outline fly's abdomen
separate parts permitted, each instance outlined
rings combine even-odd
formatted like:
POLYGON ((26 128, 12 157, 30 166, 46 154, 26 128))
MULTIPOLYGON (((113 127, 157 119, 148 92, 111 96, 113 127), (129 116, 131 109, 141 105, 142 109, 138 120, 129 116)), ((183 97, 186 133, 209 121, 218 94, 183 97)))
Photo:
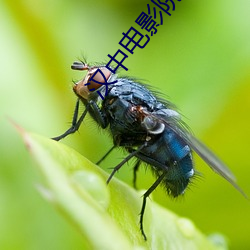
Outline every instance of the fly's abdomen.
POLYGON ((170 195, 175 197, 181 194, 183 194, 190 181, 190 179, 194 174, 192 157, 190 147, 182 140, 171 130, 165 129, 163 133, 156 136, 148 146, 143 149, 137 156, 137 157, 151 165, 154 173, 158 176, 165 173, 165 176, 162 183, 165 187, 167 191, 170 195))
POLYGON ((168 169, 163 183, 167 190, 169 194, 175 197, 181 194, 183 194, 189 183, 191 178, 194 174, 193 163, 191 151, 189 146, 174 133, 171 130, 164 133, 165 138, 168 143, 168 152, 170 155, 170 161, 167 163, 168 169))
POLYGON ((190 178, 194 175, 193 165, 191 153, 189 153, 189 154, 179 161, 176 161, 171 164, 169 164, 169 167, 167 171, 166 177, 163 181, 163 185, 164 185, 169 195, 176 197, 184 193, 185 190, 190 182, 190 178))

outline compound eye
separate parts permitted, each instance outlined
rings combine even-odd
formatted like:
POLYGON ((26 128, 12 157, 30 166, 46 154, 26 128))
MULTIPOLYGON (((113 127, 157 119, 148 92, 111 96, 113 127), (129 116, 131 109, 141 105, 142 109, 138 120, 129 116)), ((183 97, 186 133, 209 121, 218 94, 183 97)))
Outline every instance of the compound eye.
POLYGON ((74 70, 88 70, 87 75, 84 77, 85 78, 74 85, 73 89, 77 96, 81 97, 87 100, 90 93, 90 92, 94 91, 98 89, 103 85, 108 85, 108 81, 111 75, 111 71, 107 69, 107 68, 103 66, 97 67, 98 66, 91 67, 86 64, 87 63, 81 62, 77 62, 76 60, 70 67, 74 70))
POLYGON ((89 72, 86 78, 86 82, 85 85, 89 87, 87 88, 91 91, 93 91, 99 88, 103 85, 106 85, 109 78, 111 74, 111 73, 107 68, 103 67, 101 68, 95 68, 89 71, 89 72))
POLYGON ((148 132, 152 134, 159 134, 163 132, 165 128, 165 125, 158 120, 157 120, 153 117, 148 116, 146 117, 145 117, 142 123, 148 132))

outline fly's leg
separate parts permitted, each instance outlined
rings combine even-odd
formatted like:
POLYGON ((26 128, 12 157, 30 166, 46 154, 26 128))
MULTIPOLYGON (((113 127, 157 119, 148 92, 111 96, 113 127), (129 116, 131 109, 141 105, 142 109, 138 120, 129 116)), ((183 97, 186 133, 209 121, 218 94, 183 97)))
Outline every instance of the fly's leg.
POLYGON ((88 110, 91 115, 95 120, 103 129, 107 127, 108 123, 107 122, 106 116, 104 114, 100 109, 96 102, 95 102, 92 100, 90 100, 88 104, 89 104, 89 110, 88 110))
POLYGON ((71 127, 64 133, 61 135, 57 137, 51 138, 54 140, 58 141, 67 136, 70 134, 75 133, 79 128, 81 124, 87 113, 88 111, 98 123, 103 128, 107 127, 108 123, 107 125, 106 117, 99 108, 97 104, 93 101, 89 101, 87 105, 86 104, 86 108, 80 117, 78 121, 77 118, 78 120, 79 107, 80 101, 78 98, 75 108, 72 123, 71 127))
POLYGON ((143 228, 143 219, 146 205, 146 201, 147 197, 151 194, 162 181, 166 174, 166 172, 165 172, 161 175, 160 175, 150 188, 144 193, 143 197, 143 201, 141 210, 140 215, 140 229, 142 234, 144 238, 144 240, 147 240, 147 238, 143 228))
POLYGON ((88 105, 82 114, 78 121, 77 122, 78 117, 79 107, 79 98, 76 103, 71 127, 64 133, 62 135, 52 138, 54 140, 58 141, 75 132, 78 130, 82 122, 88 111, 88 105))
POLYGON ((101 159, 95 164, 98 165, 111 153, 116 146, 114 145, 101 159))
POLYGON ((133 169, 133 186, 136 190, 137 189, 136 186, 137 172, 141 163, 141 161, 139 160, 137 160, 135 165, 133 169))
POLYGON ((148 144, 146 143, 144 143, 144 144, 140 146, 137 150, 135 150, 131 153, 120 163, 114 168, 107 181, 107 185, 108 184, 116 172, 127 162, 133 157, 148 144))

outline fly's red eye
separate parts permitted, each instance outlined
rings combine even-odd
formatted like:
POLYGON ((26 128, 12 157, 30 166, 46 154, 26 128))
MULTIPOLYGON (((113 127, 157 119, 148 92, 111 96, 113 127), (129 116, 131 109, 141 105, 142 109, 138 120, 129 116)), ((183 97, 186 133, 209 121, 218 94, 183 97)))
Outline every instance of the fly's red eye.
POLYGON ((111 74, 110 70, 109 70, 105 67, 92 67, 88 66, 88 64, 81 62, 74 62, 71 67, 72 69, 77 70, 88 70, 87 74, 84 79, 78 82, 73 88, 74 91, 78 96, 83 98, 87 100, 90 93, 91 92, 97 90, 102 86, 104 85, 108 85, 108 79, 110 78, 111 74))
POLYGON ((91 91, 95 90, 99 88, 103 85, 107 84, 107 82, 111 74, 111 73, 107 68, 103 67, 101 68, 96 68, 92 70, 90 70, 87 76, 85 85, 87 85, 89 90, 91 91))

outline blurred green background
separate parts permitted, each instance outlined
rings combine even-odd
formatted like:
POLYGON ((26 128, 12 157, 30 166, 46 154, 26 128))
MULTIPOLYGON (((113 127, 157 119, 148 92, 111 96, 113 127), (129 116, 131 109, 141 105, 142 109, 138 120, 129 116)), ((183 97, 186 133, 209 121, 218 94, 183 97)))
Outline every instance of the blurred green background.
MULTIPOLYGON (((85 55, 89 62, 102 62, 108 59, 107 54, 113 55, 120 47, 118 43, 122 37, 122 32, 126 32, 132 25, 136 26, 134 21, 142 11, 147 11, 146 5, 149 1, 73 1, 46 0, 30 1, 0 1, 0 173, 0 249, 81 249, 82 237, 52 206, 42 199, 35 188, 40 178, 18 134, 8 120, 8 116, 26 129, 50 137, 59 135, 69 127, 76 99, 72 92, 72 79, 76 80, 83 77, 82 73, 70 70, 71 63, 85 55)), ((163 14, 163 24, 144 49, 137 48, 124 62, 129 71, 120 73, 142 78, 169 97, 179 108, 194 133, 228 164, 237 177, 239 184, 250 197, 249 173, 250 109, 250 2, 245 0, 231 1, 205 1, 186 0, 176 3, 176 10, 171 17, 163 14)), ((229 184, 209 169, 201 160, 196 157, 196 167, 203 177, 196 179, 184 197, 175 201, 169 198, 160 187, 152 197, 158 202, 182 216, 190 218, 206 235, 217 231, 227 236, 230 243, 230 249, 250 249, 250 203, 229 184)), ((106 132, 97 129, 96 125, 88 117, 79 132, 62 141, 95 162, 110 148, 112 142, 106 132)), ((154 180, 149 170, 142 168, 139 173, 138 187, 146 189, 154 180)), ((107 169, 116 165, 124 156, 123 151, 117 150, 100 166, 107 169)), ((119 171, 117 177, 130 184, 132 183, 132 162, 119 171)))

